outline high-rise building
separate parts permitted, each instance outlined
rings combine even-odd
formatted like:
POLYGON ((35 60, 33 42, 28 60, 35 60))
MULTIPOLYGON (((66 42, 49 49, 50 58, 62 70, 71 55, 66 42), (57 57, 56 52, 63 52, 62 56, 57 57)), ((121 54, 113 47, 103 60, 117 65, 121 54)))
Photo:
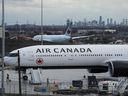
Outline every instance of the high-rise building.
POLYGON ((70 20, 68 18, 67 22, 67 26, 70 26, 70 20))
POLYGON ((117 25, 117 23, 118 22, 114 21, 114 25, 117 25))
POLYGON ((109 18, 107 18, 107 25, 111 24, 110 23, 109 18))
POLYGON ((123 25, 127 26, 128 24, 128 19, 123 19, 123 25))
POLYGON ((67 22, 67 26, 68 26, 72 27, 73 23, 71 19, 70 21, 68 18, 67 22))
POLYGON ((84 20, 84 26, 88 25, 87 24, 87 20, 85 18, 84 20))
POLYGON ((110 18, 110 25, 113 25, 113 20, 114 19, 110 18))
POLYGON ((100 16, 99 19, 99 25, 102 26, 102 16, 100 16))

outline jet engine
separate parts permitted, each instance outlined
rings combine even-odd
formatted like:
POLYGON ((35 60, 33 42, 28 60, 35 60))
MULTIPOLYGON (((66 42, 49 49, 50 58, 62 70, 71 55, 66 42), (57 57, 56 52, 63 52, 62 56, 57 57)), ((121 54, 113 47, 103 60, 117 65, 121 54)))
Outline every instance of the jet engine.
POLYGON ((113 62, 109 62, 109 70, 112 77, 128 77, 128 61, 111 61, 113 62))
POLYGON ((108 67, 106 66, 102 66, 104 67, 99 67, 89 68, 88 71, 90 73, 97 73, 108 72, 108 67))

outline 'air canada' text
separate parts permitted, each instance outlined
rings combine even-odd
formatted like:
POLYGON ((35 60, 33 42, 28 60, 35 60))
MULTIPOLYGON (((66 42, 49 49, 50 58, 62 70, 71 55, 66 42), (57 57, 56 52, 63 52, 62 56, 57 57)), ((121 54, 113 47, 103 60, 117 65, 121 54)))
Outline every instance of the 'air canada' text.
POLYGON ((36 53, 53 53, 51 52, 58 53, 85 53, 85 52, 89 53, 90 52, 91 54, 92 50, 89 48, 52 48, 54 49, 46 48, 38 48, 36 51, 36 53))

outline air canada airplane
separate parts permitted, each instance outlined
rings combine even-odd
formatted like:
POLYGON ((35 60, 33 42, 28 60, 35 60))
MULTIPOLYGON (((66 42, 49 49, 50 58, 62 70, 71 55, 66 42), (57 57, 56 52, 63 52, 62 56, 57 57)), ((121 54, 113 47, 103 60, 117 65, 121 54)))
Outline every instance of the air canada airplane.
POLYGON ((68 44, 72 42, 74 40, 78 40, 84 38, 88 38, 94 36, 94 35, 83 36, 71 37, 71 33, 72 31, 70 27, 68 27, 65 33, 66 34, 60 35, 36 35, 32 38, 34 42, 35 41, 39 41, 44 40, 42 41, 47 42, 59 44, 68 44))
POLYGON ((18 66, 17 62, 17 53, 19 49, 20 56, 20 60, 21 68, 25 69, 30 68, 35 68, 54 69, 58 69, 83 68, 87 68, 90 73, 98 73, 110 71, 111 76, 115 77, 120 76, 128 76, 128 45, 35 45, 37 46, 33 46, 21 48, 13 51, 9 53, 9 55, 5 57, 4 58, 5 65, 15 66, 16 67, 18 66))

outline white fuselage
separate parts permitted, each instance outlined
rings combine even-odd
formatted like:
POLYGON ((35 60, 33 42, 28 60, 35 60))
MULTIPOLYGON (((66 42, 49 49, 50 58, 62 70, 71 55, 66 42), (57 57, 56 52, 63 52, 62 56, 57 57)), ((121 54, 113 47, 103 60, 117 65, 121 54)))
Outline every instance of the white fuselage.
POLYGON ((34 36, 33 40, 36 41, 41 41, 41 39, 44 41, 48 42, 57 43, 62 43, 63 44, 70 43, 71 36, 67 35, 41 35, 43 36, 39 35, 35 35, 37 36, 34 36))
MULTIPOLYGON (((105 62, 113 60, 128 60, 128 46, 126 45, 39 45, 35 46, 32 46, 18 49, 9 53, 12 54, 17 53, 17 52, 19 49, 20 55, 20 61, 21 67, 66 67, 64 66, 68 67, 75 66, 86 68, 86 67, 97 66, 108 66, 105 62)), ((6 56, 4 59, 5 64, 14 66, 18 66, 17 61, 17 57, 13 56, 9 55, 11 56, 6 56)))

